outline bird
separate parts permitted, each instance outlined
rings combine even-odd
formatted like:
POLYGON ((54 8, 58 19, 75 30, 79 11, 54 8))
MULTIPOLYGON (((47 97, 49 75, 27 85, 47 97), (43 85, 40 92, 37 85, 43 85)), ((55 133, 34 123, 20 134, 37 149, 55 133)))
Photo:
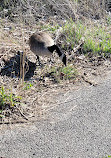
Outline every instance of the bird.
POLYGON ((59 47, 54 43, 54 41, 50 35, 46 32, 39 32, 41 31, 37 32, 37 31, 31 35, 29 39, 29 43, 30 49, 36 56, 40 66, 41 63, 40 62, 39 56, 51 56, 54 51, 55 50, 65 66, 66 66, 66 55, 62 52, 61 51, 59 47))

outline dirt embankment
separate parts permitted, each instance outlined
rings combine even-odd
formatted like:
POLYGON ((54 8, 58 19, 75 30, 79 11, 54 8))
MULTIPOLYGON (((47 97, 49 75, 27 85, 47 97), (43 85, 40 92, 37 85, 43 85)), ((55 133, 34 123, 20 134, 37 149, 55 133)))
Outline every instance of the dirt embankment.
MULTIPOLYGON (((45 25, 52 26, 56 24, 60 27, 64 25, 68 19, 72 18, 74 22, 81 20, 85 23, 85 21, 92 23, 96 21, 103 24, 103 19, 101 19, 102 16, 106 17, 103 2, 98 5, 98 1, 95 5, 89 1, 89 3, 67 1, 68 0, 63 1, 59 0, 59 2, 47 0, 46 2, 42 1, 43 0, 37 2, 28 0, 26 7, 25 5, 25 1, 17 1, 16 4, 11 5, 5 8, 7 10, 1 10, 0 41, 0 83, 1 87, 4 87, 6 93, 12 94, 16 96, 21 96, 22 99, 18 99, 12 107, 10 103, 6 103, 4 108, 2 108, 0 113, 1 123, 10 123, 25 122, 37 119, 44 116, 45 112, 49 109, 59 104, 56 98, 62 93, 66 92, 70 90, 76 89, 80 86, 85 85, 89 85, 96 86, 100 81, 100 79, 103 79, 107 73, 107 72, 111 70, 110 57, 108 60, 101 55, 94 56, 90 51, 87 55, 81 53, 82 46, 76 45, 73 49, 68 46, 69 50, 65 52, 67 56, 67 65, 70 65, 78 71, 77 76, 70 80, 66 80, 60 76, 65 74, 58 71, 58 67, 63 67, 58 57, 55 52, 52 58, 54 62, 50 62, 50 59, 46 58, 40 60, 44 63, 44 68, 37 67, 35 63, 36 60, 34 54, 30 50, 28 44, 28 40, 31 34, 36 30, 42 30, 52 32, 44 27, 45 25), (21 67, 20 65, 22 56, 20 52, 24 50, 26 54, 25 67, 25 82, 21 83, 20 77, 21 67), (18 9, 13 10, 13 16, 9 11, 15 7, 18 9), (58 75, 53 74, 55 67, 58 75), (18 14, 22 9, 22 14, 18 14), (100 11, 100 6, 103 6, 103 7, 100 11), (99 6, 99 10, 97 9, 99 6)), ((64 43, 64 37, 61 33, 60 40, 58 35, 59 46, 64 43)), ((14 97, 12 101, 16 101, 16 98, 14 97)), ((54 35, 57 36, 56 32, 55 30, 54 35)))

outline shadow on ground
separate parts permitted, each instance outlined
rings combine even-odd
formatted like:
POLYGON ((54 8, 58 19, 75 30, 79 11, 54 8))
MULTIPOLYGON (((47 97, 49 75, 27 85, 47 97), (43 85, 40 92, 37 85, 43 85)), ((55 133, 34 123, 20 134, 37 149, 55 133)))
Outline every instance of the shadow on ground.
MULTIPOLYGON (((6 61, 3 59, 3 63, 1 64, 4 66, 1 66, 0 74, 1 76, 5 76, 5 75, 13 78, 16 77, 20 78, 21 74, 20 76, 20 72, 22 75, 22 72, 20 70, 22 66, 20 65, 22 65, 23 57, 23 53, 18 52, 15 56, 11 57, 10 60, 6 61)), ((36 63, 34 63, 28 60, 26 56, 25 63, 25 80, 29 80, 32 76, 33 77, 35 69, 36 69, 36 63)))

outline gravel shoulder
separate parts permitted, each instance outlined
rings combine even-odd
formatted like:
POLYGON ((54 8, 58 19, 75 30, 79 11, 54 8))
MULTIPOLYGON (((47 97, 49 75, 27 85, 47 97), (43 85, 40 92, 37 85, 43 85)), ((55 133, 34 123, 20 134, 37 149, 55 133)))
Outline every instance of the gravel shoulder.
POLYGON ((0 156, 11 158, 15 158, 15 157, 19 158, 23 157, 26 158, 30 157, 32 158, 37 157, 46 158, 44 157, 51 158, 58 158, 56 157, 63 158, 61 157, 68 158, 98 158, 98 157, 102 158, 111 154, 111 105, 111 72, 109 72, 109 75, 100 83, 96 86, 84 86, 75 90, 64 92, 66 93, 59 93, 59 101, 58 105, 49 110, 44 117, 37 121, 33 123, 25 125, 8 125, 8 129, 6 130, 7 127, 2 128, 0 136, 0 156))

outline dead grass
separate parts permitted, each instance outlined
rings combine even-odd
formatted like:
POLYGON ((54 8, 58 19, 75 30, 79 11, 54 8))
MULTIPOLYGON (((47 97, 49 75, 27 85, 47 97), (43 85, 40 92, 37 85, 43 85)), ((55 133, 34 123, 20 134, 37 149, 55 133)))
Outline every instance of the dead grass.
MULTIPOLYGON (((97 57, 93 56, 89 52, 88 56, 82 55, 80 50, 73 49, 80 44, 80 37, 78 40, 72 47, 70 47, 73 34, 69 34, 71 35, 68 42, 66 39, 68 28, 64 35, 61 31, 60 27, 63 28, 68 26, 66 22, 71 17, 73 22, 80 19, 84 21, 85 25, 89 28, 95 25, 91 19, 95 19, 96 13, 94 15, 94 10, 97 9, 98 4, 97 2, 95 8, 93 3, 89 3, 86 5, 85 1, 80 3, 76 1, 69 1, 65 0, 53 1, 48 0, 45 2, 41 0, 37 3, 29 0, 29 4, 27 1, 27 12, 22 14, 21 14, 19 18, 17 12, 25 9, 25 1, 18 1, 17 2, 17 9, 13 12, 16 16, 14 17, 10 15, 11 20, 17 21, 19 23, 14 23, 8 20, 6 15, 7 14, 2 14, 6 16, 5 19, 1 17, 0 32, 0 62, 2 70, 0 73, 0 84, 6 89, 12 89, 12 93, 17 96, 21 96, 22 100, 20 101, 19 105, 14 106, 12 109, 8 108, 8 116, 6 109, 2 112, 3 116, 1 119, 1 123, 18 122, 32 121, 37 119, 41 117, 45 117, 45 112, 47 113, 48 110, 64 101, 62 100, 57 100, 60 93, 64 93, 65 91, 69 91, 77 88, 76 85, 82 85, 86 83, 91 85, 96 85, 95 81, 97 76, 101 74, 103 69, 104 73, 107 69, 111 63, 104 65, 105 61, 101 56, 97 57), (68 65, 65 69, 62 64, 55 52, 52 58, 52 62, 47 58, 41 58, 41 61, 44 65, 43 69, 35 65, 35 56, 30 50, 28 44, 28 40, 30 35, 37 30, 42 30, 50 32, 54 37, 56 41, 61 48, 63 43, 66 46, 62 49, 66 53, 68 60, 68 65), (27 58, 25 62, 25 74, 22 76, 24 81, 21 86, 20 75, 20 54, 18 54, 18 51, 24 51, 27 58), (18 5, 19 2, 23 5, 18 5), (34 10, 32 6, 35 6, 34 10), (84 15, 85 12, 88 15, 84 15), (22 20, 19 19, 22 18, 22 20)), ((105 23, 100 19, 99 23, 105 23)), ((100 18, 103 14, 100 12, 100 18)))

